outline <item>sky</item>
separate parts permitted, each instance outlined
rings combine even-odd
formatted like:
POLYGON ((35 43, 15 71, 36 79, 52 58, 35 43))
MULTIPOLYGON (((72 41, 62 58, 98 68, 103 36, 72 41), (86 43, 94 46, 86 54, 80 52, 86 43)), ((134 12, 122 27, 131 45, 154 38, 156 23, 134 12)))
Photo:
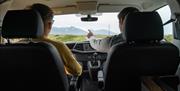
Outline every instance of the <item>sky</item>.
MULTIPOLYGON (((118 12, 116 13, 104 13, 97 16, 95 17, 98 17, 98 21, 94 22, 82 22, 80 19, 80 15, 71 14, 69 15, 58 15, 54 17, 55 22, 54 22, 53 26, 58 27, 69 27, 74 26, 78 28, 85 30, 83 31, 88 31, 88 29, 95 30, 104 29, 109 30, 118 34, 119 32, 120 34, 119 25, 119 24, 117 16, 118 12)), ((160 14, 160 15, 162 19, 163 23, 164 23, 170 19, 171 14, 169 6, 166 6, 156 11, 160 14)), ((172 34, 172 25, 171 23, 169 24, 165 26, 164 25, 164 30, 165 34, 172 34)))
MULTIPOLYGON (((163 22, 164 23, 168 21, 169 19, 170 21, 171 16, 171 12, 169 6, 168 5, 156 11, 160 14, 160 15, 163 22)), ((170 23, 164 26, 164 33, 165 35, 170 34, 172 34, 172 23, 170 23)))
POLYGON ((54 26, 59 27, 66 27, 75 26, 82 29, 86 31, 89 29, 95 30, 104 29, 112 31, 116 33, 117 33, 121 32, 119 30, 118 21, 117 14, 119 13, 105 13, 100 16, 95 16, 98 17, 98 21, 94 22, 83 22, 79 19, 82 18, 74 14, 72 15, 64 15, 56 16, 54 17, 55 23, 54 21, 54 26))

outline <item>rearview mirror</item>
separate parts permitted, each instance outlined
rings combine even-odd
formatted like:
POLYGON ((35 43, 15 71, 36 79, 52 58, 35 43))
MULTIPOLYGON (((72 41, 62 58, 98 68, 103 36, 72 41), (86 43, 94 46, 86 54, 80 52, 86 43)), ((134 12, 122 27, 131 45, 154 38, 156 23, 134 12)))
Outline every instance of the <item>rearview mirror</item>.
POLYGON ((96 17, 91 17, 91 15, 87 15, 87 17, 83 17, 82 16, 81 21, 89 22, 93 21, 97 21, 99 19, 96 17))

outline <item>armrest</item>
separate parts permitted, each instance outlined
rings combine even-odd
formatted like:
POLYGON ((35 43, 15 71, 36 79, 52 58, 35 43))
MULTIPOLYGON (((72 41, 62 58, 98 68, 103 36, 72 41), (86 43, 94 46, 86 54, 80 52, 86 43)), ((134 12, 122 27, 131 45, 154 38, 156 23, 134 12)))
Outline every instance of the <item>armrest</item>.
POLYGON ((104 78, 103 71, 101 70, 99 71, 98 72, 98 76, 97 74, 98 78, 97 76, 98 80, 98 87, 101 89, 105 88, 104 87, 104 78))

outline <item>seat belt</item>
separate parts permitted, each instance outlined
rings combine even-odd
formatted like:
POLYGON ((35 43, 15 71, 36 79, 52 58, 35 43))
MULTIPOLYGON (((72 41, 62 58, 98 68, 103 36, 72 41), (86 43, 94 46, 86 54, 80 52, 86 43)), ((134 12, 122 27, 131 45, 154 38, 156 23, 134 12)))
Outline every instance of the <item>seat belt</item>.
POLYGON ((163 76, 158 79, 154 81, 158 84, 160 85, 158 86, 160 86, 167 90, 168 91, 178 91, 178 88, 179 80, 178 76, 163 76))
POLYGON ((165 91, 177 91, 173 89, 163 82, 161 81, 157 81, 157 83, 163 88, 167 90, 165 91))
POLYGON ((176 19, 172 19, 171 17, 171 19, 164 23, 163 26, 164 26, 172 22, 176 21, 176 19))
POLYGON ((147 88, 149 91, 166 91, 163 89, 151 79, 153 77, 143 77, 143 83, 147 88))

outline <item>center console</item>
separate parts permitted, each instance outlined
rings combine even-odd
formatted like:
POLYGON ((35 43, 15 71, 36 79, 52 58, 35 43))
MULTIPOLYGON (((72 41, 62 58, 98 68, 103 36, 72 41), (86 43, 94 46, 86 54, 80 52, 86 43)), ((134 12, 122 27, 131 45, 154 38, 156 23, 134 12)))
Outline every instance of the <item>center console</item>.
POLYGON ((101 61, 97 59, 98 53, 95 52, 93 55, 93 60, 87 62, 88 69, 90 78, 95 81, 96 80, 97 82, 97 76, 98 72, 100 69, 101 65, 101 61))

